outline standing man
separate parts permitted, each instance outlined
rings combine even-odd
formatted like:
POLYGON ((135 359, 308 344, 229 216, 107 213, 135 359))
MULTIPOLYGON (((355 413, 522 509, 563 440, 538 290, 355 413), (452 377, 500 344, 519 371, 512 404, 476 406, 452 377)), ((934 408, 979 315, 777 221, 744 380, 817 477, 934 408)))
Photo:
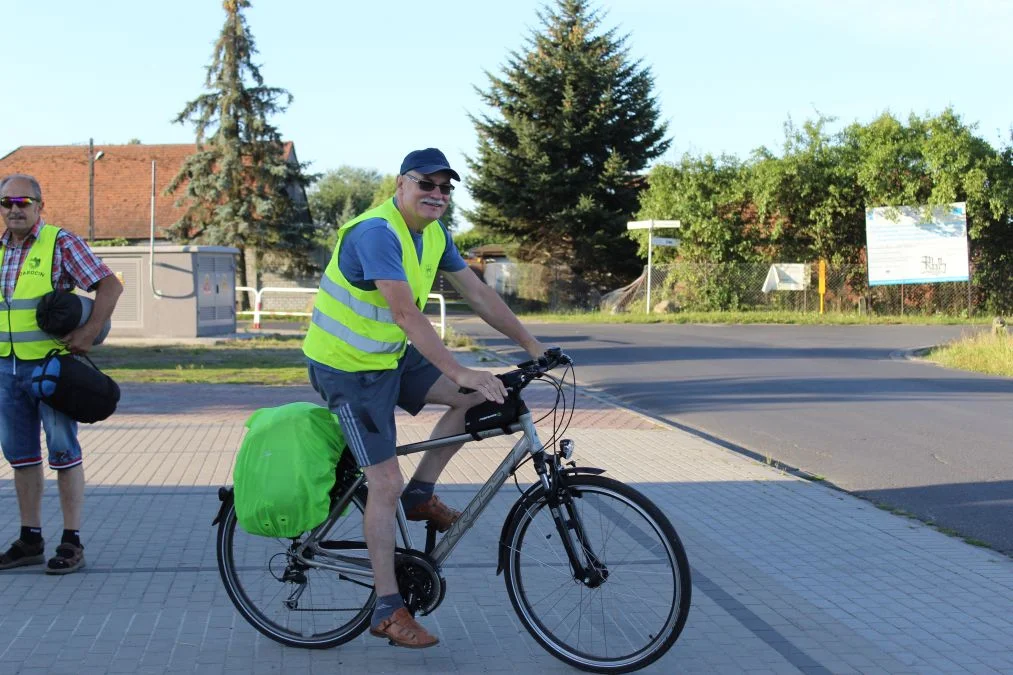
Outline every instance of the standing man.
POLYGON ((123 286, 80 237, 44 222, 41 213, 44 205, 40 185, 32 176, 16 174, 0 180, 0 212, 7 229, 0 238, 2 265, 0 269, 0 330, 0 447, 13 468, 21 523, 21 535, 0 558, 0 570, 43 563, 45 551, 41 528, 43 480, 40 428, 45 429, 49 466, 56 471, 64 528, 55 556, 46 563, 46 574, 68 574, 85 566, 80 528, 85 484, 76 421, 36 400, 29 392, 31 371, 54 347, 70 353, 87 353, 113 311, 123 286), (42 332, 35 319, 36 307, 40 298, 53 290, 70 291, 76 286, 96 293, 89 321, 60 339, 42 332))
POLYGON ((364 517, 364 533, 374 574, 376 601, 370 633, 403 647, 424 648, 439 642, 408 613, 399 594, 394 570, 395 516, 399 498, 409 520, 430 521, 443 533, 461 516, 433 494, 438 477, 460 445, 426 452, 405 490, 396 454, 395 405, 415 416, 427 402, 450 406, 431 432, 432 439, 463 433, 466 409, 485 400, 504 402, 507 390, 491 372, 468 369, 458 363, 422 312, 438 271, 442 271, 480 318, 520 345, 534 358, 546 351, 491 288, 480 281, 461 257, 440 218, 447 209, 454 186, 449 180, 461 180, 440 150, 429 148, 408 153, 401 165, 394 198, 340 226, 332 258, 323 275, 303 349, 309 361, 309 380, 340 420, 349 449, 366 475, 369 491, 364 517), (476 390, 466 395, 461 388, 476 390))

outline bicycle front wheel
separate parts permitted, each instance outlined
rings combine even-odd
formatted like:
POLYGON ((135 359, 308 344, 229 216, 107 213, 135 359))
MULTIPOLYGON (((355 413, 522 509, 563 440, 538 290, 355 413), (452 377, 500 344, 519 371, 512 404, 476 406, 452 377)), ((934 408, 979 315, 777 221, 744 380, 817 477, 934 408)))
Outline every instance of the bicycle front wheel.
POLYGON ((510 600, 523 624, 536 640, 553 655, 575 667, 592 672, 623 673, 643 668, 665 654, 676 641, 685 624, 691 600, 690 570, 684 548, 668 518, 642 494, 618 481, 601 476, 581 475, 566 478, 568 495, 562 501, 560 519, 576 549, 574 553, 580 572, 575 572, 543 490, 533 493, 508 528, 506 544, 509 548, 504 578, 510 600))
MULTIPOLYGON (((238 526, 234 505, 230 505, 219 525, 217 548, 219 570, 226 589, 235 606, 247 621, 265 636, 286 645, 305 648, 330 648, 355 638, 368 626, 375 599, 371 578, 348 577, 298 561, 293 554, 297 539, 280 539, 251 535, 238 526)), ((326 540, 362 540, 362 515, 366 499, 357 495, 345 513, 326 535, 326 540)), ((364 543, 361 555, 366 556, 364 543)))

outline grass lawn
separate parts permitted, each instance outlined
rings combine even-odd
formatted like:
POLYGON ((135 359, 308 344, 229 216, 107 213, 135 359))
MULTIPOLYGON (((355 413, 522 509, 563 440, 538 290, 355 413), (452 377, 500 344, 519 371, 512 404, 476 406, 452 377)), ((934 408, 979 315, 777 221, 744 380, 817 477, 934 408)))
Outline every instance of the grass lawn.
MULTIPOLYGON (((302 335, 283 337, 255 338, 223 341, 205 346, 171 344, 138 346, 109 344, 97 348, 89 355, 97 366, 118 382, 289 385, 309 384, 305 359, 302 352, 302 335)), ((474 345, 468 337, 454 332, 448 328, 444 342, 451 349, 468 349, 474 345)))
POLYGON ((1013 336, 1002 333, 982 332, 936 348, 927 353, 924 358, 944 366, 957 369, 1009 377, 1013 377, 1013 336))
POLYGON ((175 345, 171 344, 136 346, 108 344, 96 349, 90 355, 96 365, 118 382, 214 383, 280 385, 309 384, 302 350, 302 336, 287 338, 260 338, 226 341, 207 346, 175 345))

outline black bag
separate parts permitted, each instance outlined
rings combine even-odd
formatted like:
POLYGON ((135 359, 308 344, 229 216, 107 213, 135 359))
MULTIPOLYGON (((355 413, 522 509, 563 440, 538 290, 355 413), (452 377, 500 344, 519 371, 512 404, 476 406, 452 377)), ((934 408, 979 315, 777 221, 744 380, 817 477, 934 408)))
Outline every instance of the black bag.
POLYGON ((510 393, 502 404, 491 401, 485 401, 466 410, 465 433, 471 434, 475 439, 480 439, 480 432, 495 429, 500 429, 509 434, 509 426, 518 420, 520 416, 528 411, 526 406, 516 393, 510 393))
MULTIPOLYGON (((65 336, 83 324, 89 319, 94 301, 88 297, 65 291, 52 291, 41 298, 36 310, 36 320, 41 330, 58 338, 65 336)), ((111 324, 111 319, 106 321, 102 329, 96 337, 93 344, 101 344, 110 332, 111 324)))
POLYGON ((59 349, 52 349, 41 363, 32 370, 31 391, 34 396, 47 405, 79 422, 92 423, 106 419, 114 412, 120 397, 120 389, 113 379, 100 371, 88 357, 84 356, 88 363, 68 354, 60 354, 59 349))

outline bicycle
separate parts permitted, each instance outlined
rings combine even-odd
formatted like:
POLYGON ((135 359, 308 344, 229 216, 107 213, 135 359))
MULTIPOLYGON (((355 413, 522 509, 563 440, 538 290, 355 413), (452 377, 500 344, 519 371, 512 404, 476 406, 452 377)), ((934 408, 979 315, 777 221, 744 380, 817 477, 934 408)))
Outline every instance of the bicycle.
MULTIPOLYGON (((682 543, 666 515, 643 494, 616 480, 601 475, 605 470, 573 463, 574 441, 561 438, 574 414, 572 403, 567 417, 566 376, 571 373, 574 393, 577 385, 570 358, 555 348, 538 360, 526 362, 500 376, 509 392, 505 403, 485 402, 469 410, 465 434, 398 446, 397 455, 406 455, 463 441, 467 444, 506 434, 523 433, 508 454, 438 543, 434 527, 427 528, 425 549, 415 550, 402 508, 398 508, 397 527, 403 546, 396 547, 396 576, 406 606, 413 615, 432 613, 444 599, 447 585, 440 568, 507 479, 526 461, 532 461, 538 480, 521 493, 502 525, 496 575, 503 574, 509 599, 523 625, 541 646, 562 661, 585 671, 619 673, 641 669, 663 656, 677 640, 687 620, 691 598, 690 568, 682 543), (534 380, 548 381, 556 390, 553 435, 545 445, 539 439, 532 416, 520 394, 534 380), (567 367, 560 379, 547 374, 560 364, 567 367)), ((375 599, 361 521, 369 485, 347 450, 338 464, 330 514, 316 529, 289 540, 249 535, 237 526, 232 487, 219 489, 217 548, 219 571, 230 598, 244 618, 264 635, 287 646, 328 649, 351 640, 368 628, 375 599)))

